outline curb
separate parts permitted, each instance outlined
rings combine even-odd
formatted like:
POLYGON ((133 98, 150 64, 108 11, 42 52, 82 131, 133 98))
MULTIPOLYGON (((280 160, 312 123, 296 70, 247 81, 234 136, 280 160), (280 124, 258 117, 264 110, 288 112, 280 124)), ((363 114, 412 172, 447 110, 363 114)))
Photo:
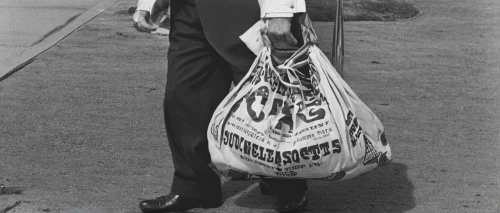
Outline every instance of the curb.
POLYGON ((104 0, 83 13, 75 16, 74 20, 68 20, 69 23, 65 27, 60 26, 61 28, 60 30, 54 33, 40 42, 29 48, 25 51, 15 55, 8 57, 4 62, 0 64, 0 81, 4 80, 9 76, 35 60, 37 56, 38 56, 65 38, 73 32, 80 28, 81 26, 90 21, 98 15, 105 11, 106 9, 115 4, 118 0, 104 0))

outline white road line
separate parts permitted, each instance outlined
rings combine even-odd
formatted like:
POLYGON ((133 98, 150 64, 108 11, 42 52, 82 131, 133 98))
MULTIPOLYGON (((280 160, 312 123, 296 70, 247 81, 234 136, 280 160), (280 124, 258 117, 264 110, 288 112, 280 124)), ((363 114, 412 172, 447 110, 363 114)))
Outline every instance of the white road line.
POLYGON ((259 184, 258 182, 251 185, 244 190, 226 199, 224 206, 225 205, 229 205, 234 204, 235 200, 236 200, 241 197, 245 194, 251 191, 260 185, 259 184))

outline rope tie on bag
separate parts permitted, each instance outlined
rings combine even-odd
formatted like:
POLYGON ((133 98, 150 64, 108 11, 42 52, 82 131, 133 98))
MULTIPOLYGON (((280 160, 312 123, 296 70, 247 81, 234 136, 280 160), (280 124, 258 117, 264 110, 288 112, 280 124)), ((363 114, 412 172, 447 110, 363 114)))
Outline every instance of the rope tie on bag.
MULTIPOLYGON (((289 79, 293 80, 292 83, 285 82, 280 75, 280 81, 286 85, 292 88, 292 92, 291 97, 294 104, 294 108, 292 116, 292 119, 294 123, 293 128, 293 132, 297 132, 297 130, 299 122, 298 117, 298 113, 304 110, 306 110, 306 107, 304 103, 305 99, 305 95, 302 88, 304 88, 297 73, 298 72, 300 72, 295 68, 291 66, 284 65, 280 65, 276 67, 281 70, 285 70, 286 73, 289 78, 289 79), (299 97, 295 97, 295 94, 299 94, 301 99, 299 103, 298 98, 299 97), (297 90, 298 91, 293 91, 293 90, 297 90)), ((296 141, 294 141, 293 145, 295 145, 296 141)))

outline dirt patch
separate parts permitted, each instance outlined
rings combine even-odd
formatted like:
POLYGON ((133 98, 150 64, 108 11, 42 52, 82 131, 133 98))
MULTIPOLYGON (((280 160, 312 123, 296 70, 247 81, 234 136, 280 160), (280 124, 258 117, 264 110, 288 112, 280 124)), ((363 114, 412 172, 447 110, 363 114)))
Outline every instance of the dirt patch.
POLYGON ((5 187, 4 185, 0 185, 0 196, 3 195, 21 194, 23 194, 21 193, 25 190, 23 188, 19 187, 5 187))
MULTIPOLYGON (((420 12, 412 3, 407 0, 343 0, 344 10, 344 21, 395 21, 409 18, 416 15, 420 12)), ((309 14, 314 21, 335 21, 336 1, 328 0, 319 0, 317 1, 310 1, 307 5, 309 14)))
POLYGON ((351 2, 345 5, 344 17, 345 21, 395 21, 410 18, 418 14, 419 10, 410 3, 409 3, 404 0, 378 0, 374 1, 366 0, 361 1, 351 2))
POLYGON ((125 10, 120 10, 113 13, 117 14, 134 14, 135 10, 136 12, 137 7, 129 7, 127 10, 123 9, 125 10))

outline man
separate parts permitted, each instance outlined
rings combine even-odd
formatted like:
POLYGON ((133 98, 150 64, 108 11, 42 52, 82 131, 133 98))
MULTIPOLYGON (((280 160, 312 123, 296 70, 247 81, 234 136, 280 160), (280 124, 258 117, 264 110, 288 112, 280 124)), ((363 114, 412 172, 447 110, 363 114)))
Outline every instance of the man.
MULTIPOLYGON (((263 17, 268 23, 263 35, 267 45, 271 45, 273 49, 297 49, 297 40, 290 31, 294 14, 305 12, 305 0, 170 0, 170 45, 168 55, 168 66, 167 81, 164 100, 164 116, 167 134, 175 169, 171 190, 168 195, 140 202, 139 206, 143 212, 177 212, 199 207, 206 208, 214 208, 222 205, 220 178, 209 166, 210 158, 206 134, 213 111, 228 93, 232 82, 237 84, 249 69, 255 56, 238 37, 263 17)), ((276 211, 285 212, 304 210, 308 202, 305 192, 307 188, 305 180, 290 180, 264 179, 265 185, 271 185, 276 197, 276 211)), ((151 31, 156 30, 148 21, 148 12, 154 21, 168 4, 168 0, 138 0, 138 12, 134 16, 135 27, 143 31, 151 31)))

